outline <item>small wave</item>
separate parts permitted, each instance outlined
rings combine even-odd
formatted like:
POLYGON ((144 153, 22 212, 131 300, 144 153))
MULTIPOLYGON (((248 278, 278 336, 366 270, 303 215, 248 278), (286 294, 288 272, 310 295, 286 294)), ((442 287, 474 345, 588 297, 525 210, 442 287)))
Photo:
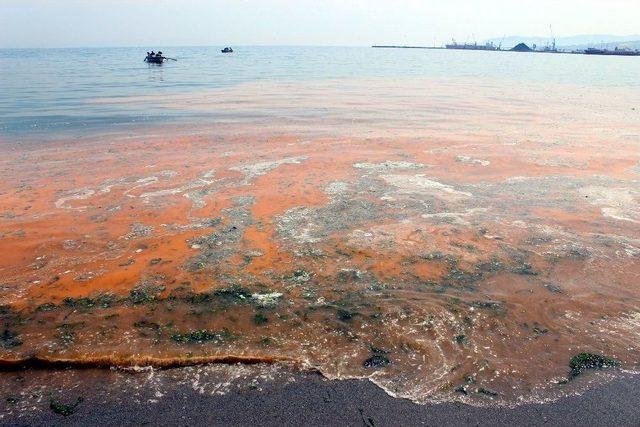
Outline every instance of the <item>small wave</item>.
POLYGON ((146 356, 142 357, 123 357, 113 356, 85 357, 76 359, 39 356, 11 359, 0 359, 0 370, 6 371, 27 369, 63 369, 67 368, 82 369, 96 369, 127 368, 132 369, 144 367, 150 367, 156 369, 168 369, 211 364, 241 365, 276 364, 282 363, 294 366, 300 365, 299 361, 284 357, 271 357, 224 355, 220 356, 202 356, 186 358, 181 357, 159 358, 146 356))

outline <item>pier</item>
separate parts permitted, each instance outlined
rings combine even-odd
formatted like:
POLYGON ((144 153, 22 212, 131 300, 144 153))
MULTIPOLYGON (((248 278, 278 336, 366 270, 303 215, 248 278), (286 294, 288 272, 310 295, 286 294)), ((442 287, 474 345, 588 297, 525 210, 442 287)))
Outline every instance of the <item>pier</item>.
MULTIPOLYGON (((459 47, 453 47, 450 45, 438 47, 439 46, 415 46, 393 45, 373 45, 372 48, 391 49, 413 49, 436 50, 455 50, 478 51, 501 52, 532 53, 568 54, 573 55, 606 56, 640 56, 640 50, 614 49, 616 50, 598 49, 589 48, 591 49, 572 51, 568 51, 553 49, 544 49, 542 50, 532 49, 525 45, 527 49, 517 48, 523 45, 522 43, 511 49, 503 49, 499 47, 488 49, 483 48, 480 44, 476 48, 470 47, 464 47, 464 44, 459 47)), ((467 45, 471 47, 476 45, 467 45)))

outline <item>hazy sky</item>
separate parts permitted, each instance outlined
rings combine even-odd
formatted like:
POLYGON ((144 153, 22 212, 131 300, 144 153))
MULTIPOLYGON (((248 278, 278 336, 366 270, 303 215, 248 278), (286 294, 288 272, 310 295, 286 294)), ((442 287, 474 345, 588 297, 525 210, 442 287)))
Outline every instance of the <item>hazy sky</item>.
POLYGON ((512 35, 548 35, 551 23, 557 35, 596 34, 637 34, 640 30, 640 0, 368 0, 0 0, 0 47, 142 46, 195 45, 368 45, 376 43, 423 44, 441 43, 453 37, 460 41, 512 35))

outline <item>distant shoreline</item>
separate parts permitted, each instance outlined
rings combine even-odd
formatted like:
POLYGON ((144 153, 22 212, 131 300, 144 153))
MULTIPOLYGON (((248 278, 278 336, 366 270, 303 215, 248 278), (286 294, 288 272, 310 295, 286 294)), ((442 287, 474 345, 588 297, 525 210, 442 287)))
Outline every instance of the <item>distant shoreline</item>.
POLYGON ((376 48, 395 49, 422 49, 439 50, 443 50, 447 48, 443 47, 439 47, 417 46, 413 46, 393 45, 373 45, 372 48, 376 48))
POLYGON ((496 52, 519 53, 542 53, 553 54, 576 55, 599 56, 630 56, 628 57, 640 56, 640 51, 633 51, 623 50, 619 51, 615 50, 605 50, 589 49, 582 51, 549 50, 537 50, 526 48, 530 50, 504 49, 488 49, 458 48, 419 46, 387 45, 372 45, 371 48, 390 49, 413 49, 436 50, 448 50, 475 51, 496 52))

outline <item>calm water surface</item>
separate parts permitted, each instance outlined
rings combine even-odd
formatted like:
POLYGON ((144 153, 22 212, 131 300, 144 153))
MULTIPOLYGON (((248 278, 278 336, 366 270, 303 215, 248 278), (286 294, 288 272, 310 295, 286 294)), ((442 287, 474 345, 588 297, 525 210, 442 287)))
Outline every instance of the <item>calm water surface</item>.
MULTIPOLYGON (((215 120, 215 113, 205 114, 177 109, 168 111, 149 102, 137 104, 93 104, 94 99, 127 97, 154 94, 160 97, 179 93, 196 95, 204 90, 227 87, 249 82, 310 81, 357 79, 473 79, 498 81, 508 85, 537 82, 577 85, 577 91, 596 86, 614 86, 639 89, 640 61, 636 58, 504 53, 494 52, 466 52, 439 50, 383 49, 336 47, 237 47, 235 54, 225 55, 220 53, 220 47, 175 47, 164 49, 165 55, 179 59, 159 67, 142 62, 147 48, 12 50, 0 50, 0 131, 9 134, 87 130, 103 126, 178 121, 215 120)), ((281 93, 286 98, 291 93, 281 93)))

